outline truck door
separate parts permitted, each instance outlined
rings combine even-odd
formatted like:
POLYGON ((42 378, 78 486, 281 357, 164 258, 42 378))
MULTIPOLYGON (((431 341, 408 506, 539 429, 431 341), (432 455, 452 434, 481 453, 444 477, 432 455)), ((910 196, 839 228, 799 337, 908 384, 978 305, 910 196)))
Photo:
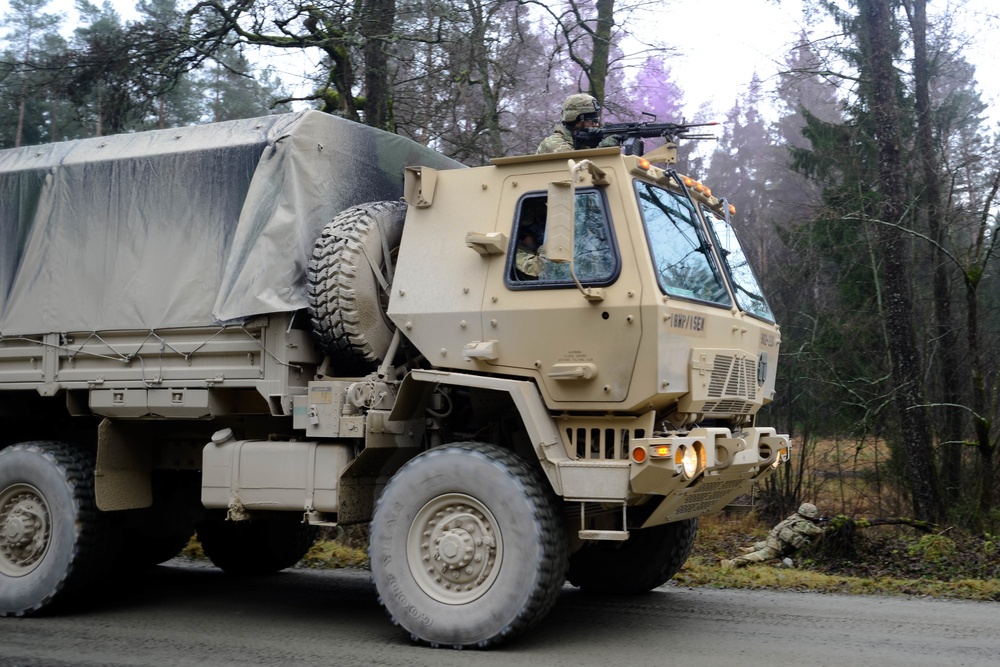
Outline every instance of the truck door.
POLYGON ((617 191, 598 187, 577 189, 574 222, 574 258, 572 263, 557 264, 547 260, 541 247, 544 241, 547 194, 545 190, 525 191, 506 186, 501 211, 511 211, 508 232, 501 217, 497 229, 509 233, 510 245, 503 261, 494 261, 490 268, 483 310, 483 329, 486 337, 497 341, 497 356, 490 364, 534 371, 550 402, 619 402, 627 398, 641 336, 639 282, 627 226, 614 224, 625 216, 617 191), (581 288, 592 288, 589 298, 581 288))

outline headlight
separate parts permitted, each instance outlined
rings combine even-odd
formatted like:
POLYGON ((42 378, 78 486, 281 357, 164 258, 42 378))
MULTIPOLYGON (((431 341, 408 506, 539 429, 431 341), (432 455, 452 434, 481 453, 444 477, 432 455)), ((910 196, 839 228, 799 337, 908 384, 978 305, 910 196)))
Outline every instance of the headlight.
POLYGON ((675 457, 675 462, 682 466, 684 474, 689 478, 693 478, 703 470, 705 466, 704 448, 699 441, 689 445, 678 447, 675 457))

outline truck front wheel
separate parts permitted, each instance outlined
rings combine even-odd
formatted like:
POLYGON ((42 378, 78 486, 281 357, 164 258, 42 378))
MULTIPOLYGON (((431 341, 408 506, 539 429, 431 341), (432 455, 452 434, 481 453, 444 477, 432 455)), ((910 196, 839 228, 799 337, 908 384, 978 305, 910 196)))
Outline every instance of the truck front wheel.
POLYGON ((645 593, 665 583, 679 571, 691 553, 697 531, 697 519, 688 519, 632 532, 628 540, 621 542, 591 542, 571 556, 568 580, 587 593, 630 595, 645 593))
POLYGON ((413 639, 433 646, 485 648, 516 635, 541 619, 553 606, 564 581, 567 561, 567 541, 554 496, 539 472, 509 450, 483 443, 455 443, 424 452, 406 464, 389 482, 377 504, 371 526, 369 556, 373 578, 381 602, 395 622, 404 628, 413 639))
POLYGON ((103 559, 99 550, 108 542, 99 535, 100 520, 95 502, 93 481, 94 459, 90 453, 63 443, 49 442, 29 442, 11 446, 0 451, 0 616, 26 616, 68 601, 92 579, 103 559))

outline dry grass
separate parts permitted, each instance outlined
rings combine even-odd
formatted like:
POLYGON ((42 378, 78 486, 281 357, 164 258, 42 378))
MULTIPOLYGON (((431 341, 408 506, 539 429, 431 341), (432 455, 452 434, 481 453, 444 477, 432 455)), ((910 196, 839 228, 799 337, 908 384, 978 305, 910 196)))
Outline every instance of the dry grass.
POLYGON ((891 577, 866 578, 842 575, 832 575, 802 569, 761 565, 741 569, 723 570, 716 564, 705 564, 694 558, 674 578, 674 582, 680 585, 698 587, 789 590, 864 595, 885 595, 918 596, 989 601, 1000 601, 1000 580, 959 580, 950 582, 922 579, 902 579, 891 577))
MULTIPOLYGON (((322 569, 353 568, 368 568, 368 559, 366 550, 367 538, 367 530, 363 527, 353 527, 341 532, 333 531, 321 535, 298 565, 304 567, 322 569)), ((193 536, 180 555, 183 557, 202 560, 207 558, 196 536, 193 536)))
POLYGON ((351 568, 368 568, 368 558, 365 550, 353 547, 336 540, 319 540, 313 546, 300 563, 301 566, 320 569, 351 568))
MULTIPOLYGON (((831 438, 806 443, 794 442, 794 456, 803 458, 802 498, 815 503, 823 514, 831 515, 842 514, 849 516, 897 516, 907 511, 903 499, 886 481, 891 474, 889 446, 883 441, 870 439, 854 440, 831 438)), ((798 461, 793 460, 793 464, 798 466, 798 461)))
POLYGON ((719 560, 739 555, 739 548, 765 536, 769 528, 751 513, 738 516, 715 516, 702 518, 693 555, 674 581, 682 585, 760 589, 767 588, 862 594, 908 595, 1000 601, 1000 540, 989 536, 974 536, 957 533, 923 535, 905 527, 889 526, 857 529, 852 559, 830 555, 822 539, 792 557, 793 567, 786 567, 779 561, 736 569, 720 568, 719 560))

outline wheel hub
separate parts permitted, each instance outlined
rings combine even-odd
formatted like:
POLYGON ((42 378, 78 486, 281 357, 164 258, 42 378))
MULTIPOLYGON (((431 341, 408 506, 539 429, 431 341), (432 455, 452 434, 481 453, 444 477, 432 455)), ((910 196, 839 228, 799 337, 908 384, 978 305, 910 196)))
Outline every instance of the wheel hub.
POLYGON ((483 504, 473 498, 460 494, 447 494, 431 500, 417 514, 411 527, 408 543, 408 558, 417 583, 432 598, 448 604, 462 604, 478 598, 486 592, 497 576, 502 558, 502 546, 493 516, 483 504))
POLYGON ((49 541, 49 522, 47 509, 43 499, 38 491, 26 485, 16 485, 0 493, 0 572, 9 576, 22 576, 32 571, 42 559, 49 541))

